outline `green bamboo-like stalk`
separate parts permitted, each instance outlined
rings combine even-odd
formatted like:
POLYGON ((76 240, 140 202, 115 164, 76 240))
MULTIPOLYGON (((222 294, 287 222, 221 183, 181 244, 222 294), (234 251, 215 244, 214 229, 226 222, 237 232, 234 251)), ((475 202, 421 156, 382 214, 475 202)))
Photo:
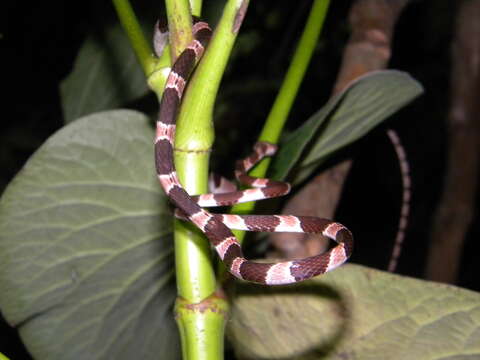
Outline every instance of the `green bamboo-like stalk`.
MULTIPOLYGON (((183 47, 178 46, 172 50, 169 44, 166 44, 165 48, 160 58, 156 62, 152 72, 147 76, 149 86, 154 89, 159 98, 161 97, 171 65, 174 62, 171 60, 177 57, 183 47)), ((174 1, 166 0, 166 4, 169 14, 175 13, 182 14, 178 20, 175 16, 173 18, 177 20, 171 20, 171 33, 173 33, 172 38, 178 39, 185 46, 192 39, 191 34, 191 18, 185 1, 181 1, 180 5, 176 5, 174 1)), ((192 10, 192 14, 199 17, 201 13, 202 0, 191 0, 190 5, 192 10)))
MULTIPOLYGON (((282 85, 272 107, 259 137, 259 141, 266 141, 277 144, 293 104, 317 43, 328 10, 329 0, 315 0, 312 5, 306 24, 282 85)), ((263 159, 249 174, 256 177, 265 177, 269 166, 270 159, 263 159)), ((250 203, 244 203, 233 206, 231 210, 232 213, 245 214, 251 213, 256 203, 250 203)), ((240 242, 244 239, 245 232, 241 231, 233 231, 240 242)))
POLYGON ((112 0, 114 6, 119 17, 121 23, 128 37, 142 68, 146 76, 149 76, 155 67, 156 61, 150 42, 146 40, 137 18, 128 0, 112 0))
MULTIPOLYGON (((212 115, 217 91, 237 33, 232 31, 237 13, 241 5, 247 3, 236 0, 229 0, 226 5, 213 37, 200 63, 191 79, 187 90, 182 101, 182 105, 177 124, 177 130, 175 142, 175 164, 180 180, 190 194, 204 193, 207 189, 208 167, 209 156, 214 137, 212 115)), ((176 319, 180 330, 183 355, 185 359, 223 359, 223 337, 228 303, 222 298, 213 296, 216 284, 213 264, 210 257, 210 247, 208 242, 200 232, 191 225, 177 221, 175 225, 175 248, 178 295, 176 306, 176 319)))
POLYGON ((188 0, 165 0, 168 22, 170 50, 173 59, 176 59, 179 54, 185 49, 192 40, 192 33, 191 31, 192 21, 190 9, 190 5, 188 0))
MULTIPOLYGON (((190 194, 204 193, 207 189, 208 167, 209 155, 214 136, 212 125, 213 106, 220 82, 237 33, 233 31, 237 13, 241 7, 244 11, 249 1, 229 0, 226 5, 215 34, 201 63, 190 82, 182 102, 182 106, 177 124, 177 131, 175 143, 175 164, 180 180, 190 194)), ((189 224, 175 220, 174 231, 178 296, 175 310, 182 341, 182 351, 185 359, 223 359, 223 333, 225 322, 225 314, 228 309, 228 303, 222 298, 213 296, 216 286, 215 275, 210 256, 210 247, 208 242, 199 231, 189 224)), ((166 0, 169 23, 171 52, 172 58, 176 57, 191 40, 191 20, 186 0, 166 0)), ((148 80, 149 84, 160 98, 163 91, 164 79, 159 75, 162 71, 157 65, 148 80)))
MULTIPOLYGON (((176 269, 178 293, 175 310, 175 315, 180 333, 184 359, 215 360, 223 358, 223 345, 224 329, 228 304, 224 298, 215 295, 216 281, 208 242, 200 232, 189 223, 175 221, 174 232, 176 255, 176 269)), ((193 78, 182 102, 181 114, 195 112, 194 116, 185 116, 178 122, 175 151, 175 162, 180 180, 190 194, 205 193, 207 186, 209 151, 213 141, 212 110, 217 90, 236 35, 232 30, 237 12, 243 2, 230 0, 227 4, 219 24, 217 33, 205 55, 205 61, 215 63, 197 70, 198 75, 193 78), (208 88, 207 94, 203 91, 197 92, 196 88, 208 88), (192 131, 193 127, 202 131, 192 131), (198 108, 197 103, 204 105, 198 108)), ((163 92, 167 71, 164 71, 165 56, 150 63, 146 55, 151 49, 145 45, 145 40, 128 0, 114 0, 120 18, 148 80, 149 85, 159 98, 163 92)), ((170 29, 176 34, 170 38, 172 58, 176 57, 191 40, 191 17, 186 0, 166 0, 170 29)), ((193 5, 198 16, 200 0, 193 5)))
MULTIPOLYGON (((190 85, 184 97, 181 111, 177 123, 176 147, 180 154, 191 154, 187 156, 180 155, 176 160, 177 170, 182 181, 186 181, 183 185, 188 186, 191 179, 197 183, 203 183, 197 176, 206 181, 208 174, 208 166, 206 162, 212 146, 214 138, 212 117, 215 97, 237 33, 233 30, 237 13, 241 8, 245 11, 249 1, 229 0, 226 5, 213 37, 199 65, 190 81, 190 85), (199 159, 205 160, 205 165, 200 170, 199 159), (197 171, 196 175, 193 171, 197 171)), ((202 279, 201 275, 193 279, 178 280, 177 273, 177 282, 179 289, 185 285, 185 289, 202 289, 199 283, 202 279)), ((178 262, 186 263, 200 257, 178 247, 176 251, 178 262)), ((206 187, 192 192, 199 193, 206 191, 206 187)), ((201 274, 201 265, 195 273, 201 274)), ((202 291, 201 298, 205 295, 202 291)), ((192 292, 184 292, 188 295, 192 292)), ((187 247, 187 242, 183 243, 187 247)))
POLYGON ((154 54, 152 46, 146 39, 136 16, 129 1, 130 0, 112 0, 114 6, 120 21, 136 55, 149 84, 152 89, 157 89, 157 94, 161 96, 168 74, 171 61, 169 45, 166 45, 163 53, 159 60, 154 54))
POLYGON ((201 13, 202 5, 202 0, 189 0, 190 4, 192 15, 199 17, 200 17, 201 13))
POLYGON ((182 346, 183 359, 194 360, 212 360, 223 359, 224 349, 223 343, 225 322, 229 310, 228 303, 223 297, 215 294, 197 304, 193 304, 182 298, 178 297, 175 304, 175 316, 179 329, 182 346))
MULTIPOLYGON (((192 303, 198 303, 207 298, 215 291, 216 287, 215 273, 211 265, 210 245, 199 230, 190 224, 176 220, 174 224, 174 231, 177 287, 179 297, 183 298, 192 303)), ((209 156, 209 150, 214 134, 210 124, 211 118, 196 116, 190 120, 207 130, 191 135, 195 143, 189 150, 179 145, 179 134, 184 126, 177 119, 177 131, 175 139, 175 166, 180 180, 187 191, 191 194, 198 194, 207 192, 207 187, 209 156)), ((191 26, 191 16, 187 0, 166 0, 167 15, 169 20, 169 32, 171 23, 177 35, 170 38, 172 49, 178 49, 180 53, 183 49, 175 45, 175 41, 180 40, 181 35, 190 40, 186 41, 182 40, 185 48, 192 41, 191 26), (178 19, 170 22, 172 18, 178 19), (189 21, 180 20, 184 18, 189 21)), ((183 114, 188 98, 185 93, 182 103, 181 113, 183 114)), ((188 89, 195 88, 190 80, 188 89)))

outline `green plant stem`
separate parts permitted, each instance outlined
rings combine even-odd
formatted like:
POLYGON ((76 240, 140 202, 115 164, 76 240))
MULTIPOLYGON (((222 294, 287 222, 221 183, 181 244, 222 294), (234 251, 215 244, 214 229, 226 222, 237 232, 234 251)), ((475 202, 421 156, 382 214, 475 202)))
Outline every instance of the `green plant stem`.
MULTIPOLYGON (((214 104, 219 85, 237 34, 233 29, 237 13, 242 5, 246 10, 247 1, 229 0, 226 5, 211 41, 202 59, 190 81, 182 102, 182 106, 177 123, 177 130, 175 143, 176 149, 176 156, 175 163, 181 180, 191 194, 206 192, 206 180, 208 176, 208 158, 214 138, 213 124, 212 120, 214 104), (202 187, 193 187, 193 184, 202 184, 202 187), (191 154, 191 157, 184 156, 180 154, 191 154), (191 165, 197 163, 196 167, 191 165)), ((205 263, 199 260, 204 254, 203 247, 199 247, 197 255, 188 250, 193 248, 187 241, 182 241, 175 249, 180 253, 189 252, 188 256, 176 255, 189 263, 181 263, 177 265, 177 271, 183 271, 182 267, 195 265, 196 269, 189 270, 197 275, 194 279, 181 276, 177 284, 180 295, 191 301, 199 301, 210 295, 215 290, 208 286, 210 277, 214 270, 211 262, 208 268, 204 267, 205 263)))
MULTIPOLYGON (((328 11, 329 0, 315 0, 313 4, 303 32, 288 70, 279 92, 277 96, 259 137, 259 141, 267 141, 273 143, 278 143, 280 136, 293 104, 311 59, 328 11)), ((264 159, 251 173, 252 176, 265 176, 270 159, 264 159)))
MULTIPOLYGON (((210 245, 201 232, 190 224, 176 220, 174 225, 177 289, 180 297, 191 303, 198 303, 210 296, 216 289, 215 275, 211 265, 210 245)), ((187 191, 191 194, 206 193, 207 187, 209 152, 204 150, 209 148, 208 141, 203 141, 205 133, 197 136, 200 140, 201 146, 194 147, 192 151, 185 151, 178 145, 179 131, 182 127, 177 122, 177 130, 175 138, 175 166, 180 180, 187 191)), ((183 51, 176 42, 181 40, 185 48, 192 39, 191 28, 191 17, 187 0, 166 0, 167 13, 170 31, 177 34, 170 38, 170 45, 177 50, 183 51), (189 38, 185 42, 182 37, 189 38), (178 20, 188 18, 188 21, 178 20)), ((155 78, 148 82, 160 99, 164 85, 161 77, 155 78)), ((182 110, 187 97, 185 93, 182 102, 182 110)), ((209 129, 212 133, 206 138, 213 138, 213 129, 209 129)), ((193 84, 189 84, 189 88, 195 87, 193 84)), ((197 121, 196 117, 191 121, 197 121)))
POLYGON ((124 30, 125 30, 136 55, 146 76, 148 77, 155 67, 156 59, 153 53, 152 47, 145 37, 135 14, 128 0, 112 0, 112 1, 124 30))
POLYGON ((177 298, 175 305, 175 317, 179 328, 182 348, 183 359, 194 360, 218 360, 223 359, 224 349, 223 343, 225 322, 228 312, 228 302, 224 298, 215 294, 197 304, 192 304, 181 298, 177 298))
MULTIPOLYGON (((319 36, 328 10, 329 0, 315 0, 313 4, 303 32, 284 80, 263 128, 259 137, 259 141, 267 141, 273 143, 278 143, 279 138, 289 114, 294 101, 309 64, 319 36)), ((265 177, 268 167, 270 163, 270 159, 264 159, 249 173, 256 177, 265 177)), ((249 203, 244 203, 233 206, 231 210, 232 213, 245 214, 251 213, 256 203, 251 202, 249 203)), ((240 242, 243 240, 245 233, 242 231, 233 231, 240 242)))
MULTIPOLYGON (((212 121, 215 98, 237 33, 233 30, 236 16, 241 5, 249 2, 235 0, 228 0, 219 23, 203 57, 190 80, 187 90, 184 95, 177 123, 175 142, 175 165, 181 182, 190 194, 204 193, 207 189, 209 155, 214 138, 213 121, 212 121)), ((216 287, 214 266, 210 257, 210 246, 208 240, 196 229, 191 225, 177 221, 175 225, 175 243, 177 286, 179 295, 176 306, 176 319, 180 330, 183 358, 209 360, 223 359, 223 334, 228 308, 227 301, 220 299, 210 303, 216 287)))
POLYGON ((202 5, 202 0, 189 0, 192 14, 194 16, 200 17, 201 13, 202 5))
MULTIPOLYGON (((198 303, 211 295, 216 290, 216 281, 215 274, 211 264, 211 252, 209 242, 199 230, 191 224, 181 221, 176 220, 174 226, 176 277, 177 287, 179 296, 192 303, 198 303)), ((196 152, 188 152, 178 151, 178 147, 175 151, 175 162, 178 176, 184 186, 190 194, 207 193, 208 166, 209 160, 209 152, 200 151, 196 152)))
MULTIPOLYGON (((213 108, 219 85, 236 37, 241 19, 248 6, 248 0, 228 0, 213 37, 184 94, 178 120, 175 141, 175 164, 179 179, 190 194, 204 193, 207 189, 208 169, 209 156, 214 137, 212 122, 213 108)), ((182 351, 185 359, 197 359, 214 360, 223 358, 223 334, 228 306, 227 301, 220 299, 210 302, 216 288, 215 271, 211 260, 209 243, 200 232, 191 225, 184 222, 175 221, 174 230, 177 284, 178 292, 176 307, 176 318, 180 331, 182 342, 182 351)), ((174 59, 183 49, 179 43, 186 45, 191 41, 191 21, 186 0, 166 0, 170 30, 177 34, 169 38, 174 59)), ((146 72, 149 84, 160 99, 165 83, 162 68, 155 67, 150 71, 146 72)), ((131 8, 121 10, 116 6, 120 17, 135 18, 131 8)), ((134 49, 140 59, 144 59, 145 48, 137 44, 134 49)), ((132 42, 138 42, 139 33, 133 32, 134 36, 128 36, 132 42)), ((128 5, 126 1, 114 0, 119 4, 128 5)), ((202 3, 198 1, 194 11, 199 12, 198 5, 202 3)))
MULTIPOLYGON (((149 85, 156 93, 160 99, 169 73, 171 64, 173 63, 172 58, 175 59, 181 51, 192 39, 191 28, 191 18, 187 2, 183 0, 181 1, 166 0, 167 12, 169 19, 174 19, 169 22, 169 35, 174 45, 173 49, 167 44, 160 58, 156 63, 153 71, 148 80, 149 85)), ((200 17, 202 0, 191 0, 190 3, 192 10, 192 14, 200 17)))
POLYGON ((165 0, 168 22, 170 50, 173 59, 175 60, 178 56, 188 45, 193 39, 191 30, 192 26, 192 21, 190 9, 190 5, 188 0, 165 0))

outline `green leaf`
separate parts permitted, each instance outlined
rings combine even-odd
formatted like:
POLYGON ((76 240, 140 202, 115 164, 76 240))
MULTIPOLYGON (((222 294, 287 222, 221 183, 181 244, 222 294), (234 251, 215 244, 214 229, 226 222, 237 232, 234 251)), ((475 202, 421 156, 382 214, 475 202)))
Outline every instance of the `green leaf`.
POLYGON ((303 125, 291 134, 282 145, 272 164, 272 177, 279 179, 285 178, 295 165, 299 163, 293 181, 297 183, 305 178, 333 152, 357 140, 384 120, 421 94, 423 90, 420 84, 407 74, 402 72, 391 70, 387 71, 380 71, 368 74, 351 83, 349 87, 333 98, 319 111, 315 114, 303 125))
POLYGON ((153 157, 153 130, 146 116, 133 111, 119 110, 91 115, 69 124, 54 135, 37 151, 6 190, 0 202, 0 307, 7 321, 18 329, 23 340, 34 357, 41 359, 178 359, 180 352, 177 331, 171 312, 175 296, 171 228, 172 217, 165 198, 156 178, 153 157))
POLYGON ((93 32, 85 41, 80 50, 71 73, 62 83, 60 88, 65 122, 70 122, 82 116, 96 112, 121 107, 147 94, 148 88, 146 84, 145 77, 129 42, 119 23, 113 26, 109 26, 100 31, 93 32))
POLYGON ((255 287, 245 284, 237 287, 228 332, 239 359, 336 359, 403 360, 407 359, 424 360, 472 360, 480 357, 480 294, 452 286, 405 277, 350 264, 318 278, 290 287, 255 287))

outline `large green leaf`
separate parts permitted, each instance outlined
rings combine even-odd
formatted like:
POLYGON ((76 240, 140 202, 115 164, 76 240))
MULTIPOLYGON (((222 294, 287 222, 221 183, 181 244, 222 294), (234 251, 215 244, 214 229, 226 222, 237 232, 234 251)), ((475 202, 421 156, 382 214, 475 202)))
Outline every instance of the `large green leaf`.
POLYGON ((366 75, 353 82, 341 93, 334 97, 319 111, 315 114, 303 125, 291 134, 282 145, 272 164, 272 177, 283 180, 295 165, 297 167, 293 182, 299 182, 307 176, 332 153, 340 148, 357 140, 395 112, 421 94, 423 90, 420 84, 407 74, 399 71, 388 70, 375 72, 366 75))
POLYGON ((424 360, 467 360, 480 359, 480 294, 456 287, 399 276, 355 265, 346 265, 334 271, 316 279, 290 287, 254 287, 246 285, 237 286, 228 330, 231 341, 240 359, 336 359, 403 360, 407 359, 424 360))
POLYGON ((122 28, 118 22, 114 25, 106 27, 101 31, 94 31, 85 41, 80 50, 71 73, 61 84, 62 105, 64 114, 64 118, 67 123, 85 115, 104 110, 114 109, 123 106, 144 95, 148 92, 145 77, 139 64, 122 28))
POLYGON ((18 329, 30 352, 39 359, 178 359, 180 353, 176 327, 172 315, 172 305, 175 297, 171 236, 171 214, 155 175, 153 156, 153 130, 146 117, 134 111, 120 110, 92 115, 71 123, 50 138, 34 155, 6 190, 0 203, 0 306, 6 319, 18 329))

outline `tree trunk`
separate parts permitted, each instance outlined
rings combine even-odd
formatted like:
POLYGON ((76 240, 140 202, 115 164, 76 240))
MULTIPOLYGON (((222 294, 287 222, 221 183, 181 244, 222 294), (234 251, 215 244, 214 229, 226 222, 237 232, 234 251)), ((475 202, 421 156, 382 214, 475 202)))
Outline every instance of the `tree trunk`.
POLYGON ((480 66, 480 0, 463 1, 457 16, 455 35, 452 46, 451 101, 451 107, 448 116, 448 147, 447 171, 442 195, 438 206, 435 212, 426 269, 426 278, 431 280, 452 283, 456 282, 464 240, 473 216, 476 191, 477 174, 479 163, 479 125, 478 113, 480 107, 476 101, 480 88, 479 74, 480 66))

